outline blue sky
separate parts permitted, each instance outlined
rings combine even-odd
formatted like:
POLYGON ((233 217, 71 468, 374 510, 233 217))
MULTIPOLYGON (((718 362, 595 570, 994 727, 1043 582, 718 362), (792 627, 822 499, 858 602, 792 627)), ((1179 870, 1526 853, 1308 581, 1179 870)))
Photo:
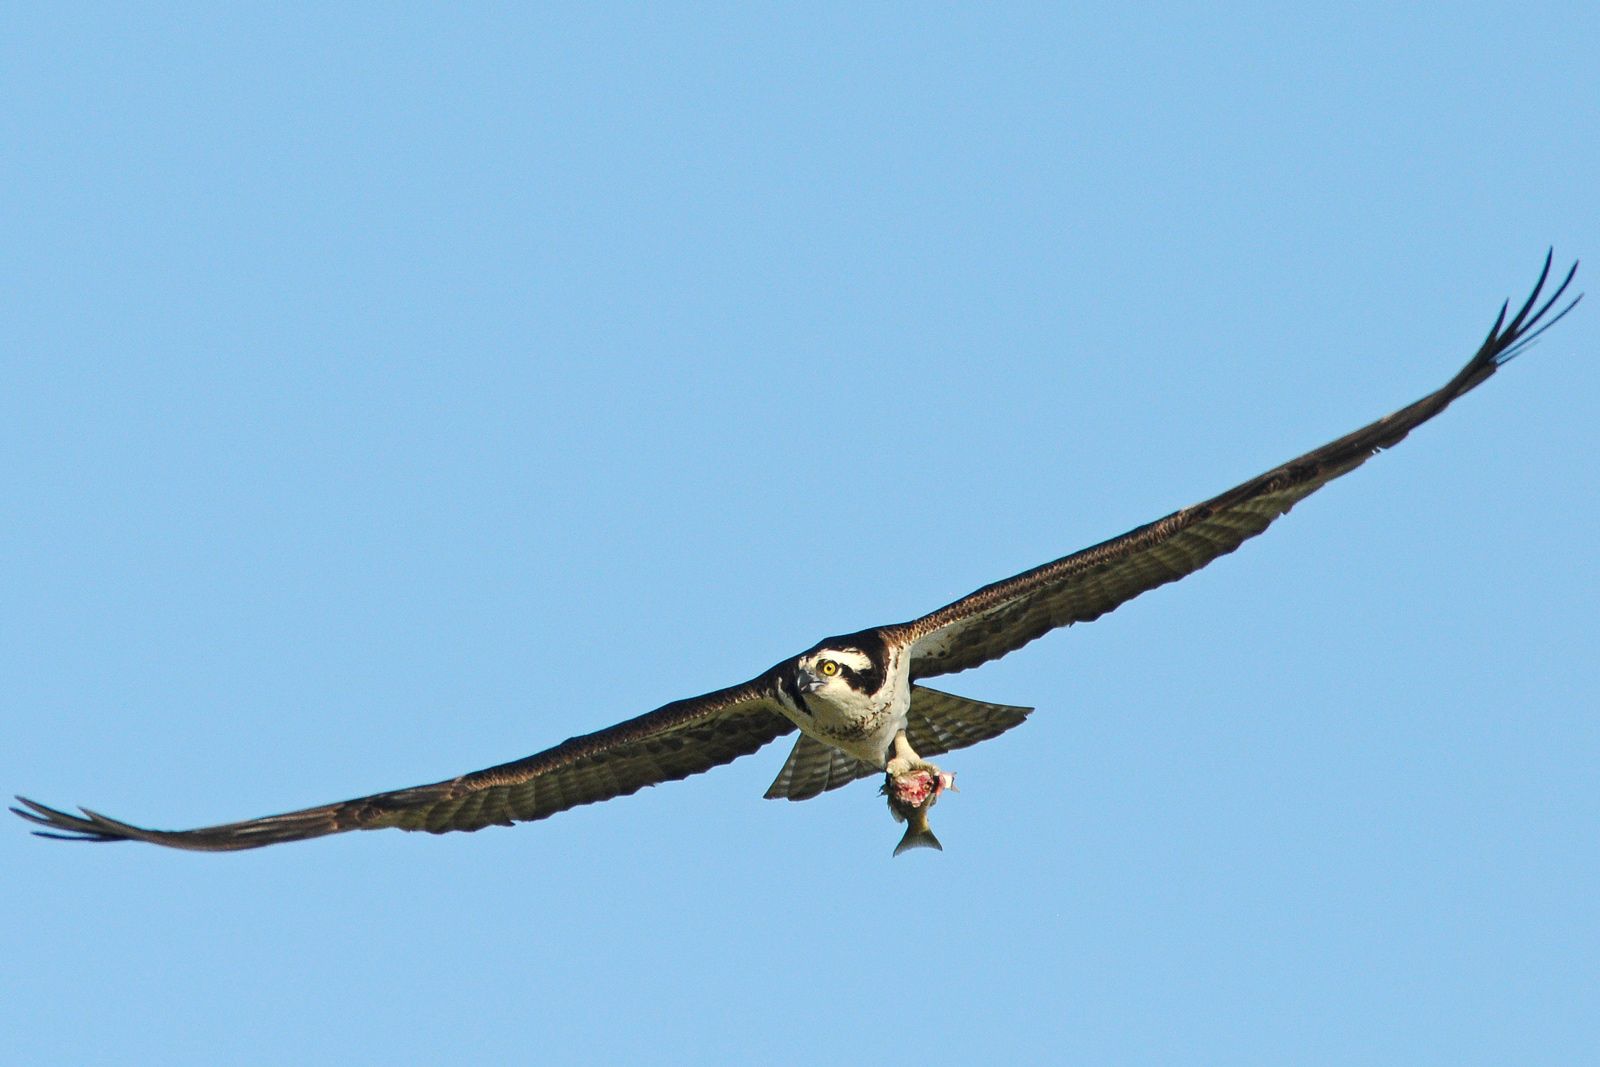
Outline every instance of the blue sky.
MULTIPOLYGON (((824 635, 897 620, 1218 491, 1441 385, 1476 346, 1502 299, 1526 294, 1547 246, 1600 264, 1600 13, 1581 4, 1395 12, 1390 4, 1295 12, 1276 5, 1158 6, 1101 14, 1058 7, 297 7, 12 6, 0 42, 3 316, 0 788, 166 828, 229 820, 453 776, 749 676, 824 635)), ((800 805, 762 801, 784 745, 698 778, 525 827, 438 838, 386 831, 222 857, 38 841, 17 822, 1 833, 0 1029, 17 1063, 117 1064, 899 1060, 1280 1063, 1574 1063, 1600 1045, 1600 730, 1596 714, 1600 308, 1586 305, 1486 388, 1211 569, 947 684, 956 692, 1040 709, 1022 730, 944 760, 961 778, 933 819, 948 851, 889 859, 899 834, 869 782, 800 805)))

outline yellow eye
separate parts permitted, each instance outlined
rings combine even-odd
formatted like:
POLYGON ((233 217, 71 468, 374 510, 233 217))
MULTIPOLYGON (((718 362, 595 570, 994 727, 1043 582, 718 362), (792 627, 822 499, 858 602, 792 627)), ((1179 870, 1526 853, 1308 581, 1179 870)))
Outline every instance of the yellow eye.
POLYGON ((839 664, 832 660, 828 659, 824 659, 819 662, 818 667, 818 672, 825 677, 832 677, 838 674, 840 669, 839 664))

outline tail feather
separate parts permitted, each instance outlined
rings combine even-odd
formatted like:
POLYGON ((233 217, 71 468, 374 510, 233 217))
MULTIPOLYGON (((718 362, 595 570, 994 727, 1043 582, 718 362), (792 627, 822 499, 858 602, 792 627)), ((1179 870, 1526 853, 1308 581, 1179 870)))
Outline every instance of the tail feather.
MULTIPOLYGON (((921 756, 937 755, 991 738, 1023 722, 1033 708, 1000 705, 970 699, 913 684, 907 727, 908 741, 921 756)), ((764 795, 769 799, 805 800, 877 772, 880 768, 860 760, 804 734, 799 736, 780 773, 764 795)))
POLYGON ((1034 708, 995 704, 969 699, 919 685, 913 685, 907 725, 907 740, 920 756, 926 757, 965 747, 996 736, 1022 723, 1034 708))
POLYGON ((841 750, 802 734, 797 740, 778 776, 764 795, 768 799, 805 800, 876 772, 878 768, 854 758, 841 750))

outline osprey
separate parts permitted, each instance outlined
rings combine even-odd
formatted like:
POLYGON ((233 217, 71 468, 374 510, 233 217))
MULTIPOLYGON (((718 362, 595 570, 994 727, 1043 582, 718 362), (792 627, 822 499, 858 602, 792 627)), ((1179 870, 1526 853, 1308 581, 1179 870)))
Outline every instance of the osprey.
POLYGON ((786 733, 800 734, 766 797, 803 800, 881 771, 892 814, 909 824, 899 848, 939 845, 927 825, 927 810, 953 779, 924 759, 991 738, 1021 723, 1032 709, 975 701, 928 687, 924 681, 1000 658, 1056 628, 1095 619, 1144 592, 1188 575, 1260 533, 1297 502, 1400 440, 1495 373, 1576 305, 1581 295, 1550 316, 1575 274, 1577 263, 1542 304, 1553 251, 1532 293, 1508 323, 1506 303, 1480 348, 1445 386, 1396 412, 1220 494, 1097 545, 991 584, 915 620, 828 638, 739 685, 683 700, 519 760, 430 784, 255 819, 183 831, 148 830, 82 808, 78 816, 20 797, 16 815, 44 827, 39 836, 98 842, 134 840, 202 852, 240 850, 342 832, 392 827, 441 833, 541 819, 574 806, 631 794, 645 786, 686 777, 749 754, 786 733))

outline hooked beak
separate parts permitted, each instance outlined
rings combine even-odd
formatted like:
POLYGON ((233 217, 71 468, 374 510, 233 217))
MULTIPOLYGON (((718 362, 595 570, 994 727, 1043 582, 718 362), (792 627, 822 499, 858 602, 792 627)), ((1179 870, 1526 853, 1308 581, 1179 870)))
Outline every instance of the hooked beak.
POLYGON ((804 668, 799 668, 798 675, 799 687, 803 693, 815 692, 824 685, 824 680, 814 673, 804 668))

